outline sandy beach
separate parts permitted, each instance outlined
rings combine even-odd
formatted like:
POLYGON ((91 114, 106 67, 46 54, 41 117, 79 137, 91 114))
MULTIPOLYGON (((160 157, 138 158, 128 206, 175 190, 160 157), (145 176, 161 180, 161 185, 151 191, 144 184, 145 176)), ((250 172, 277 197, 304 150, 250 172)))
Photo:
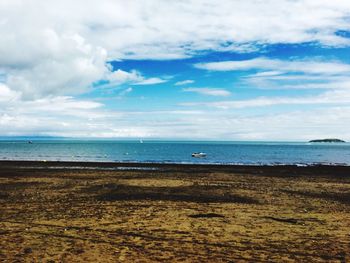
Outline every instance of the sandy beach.
POLYGON ((350 167, 332 166, 299 167, 293 166, 237 166, 144 164, 33 162, 0 162, 0 262, 218 262, 350 262, 350 167))

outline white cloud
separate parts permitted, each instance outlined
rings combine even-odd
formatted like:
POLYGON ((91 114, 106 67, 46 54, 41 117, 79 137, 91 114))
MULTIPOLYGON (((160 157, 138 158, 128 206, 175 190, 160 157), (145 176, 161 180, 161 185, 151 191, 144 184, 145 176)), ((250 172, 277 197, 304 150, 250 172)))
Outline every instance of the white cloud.
POLYGON ((71 116, 91 118, 97 118, 103 115, 99 110, 103 105, 97 102, 89 100, 81 100, 66 96, 61 96, 57 97, 48 97, 40 99, 28 101, 16 100, 7 103, 7 104, 0 112, 7 113, 11 112, 20 115, 33 114, 32 119, 43 115, 48 116, 59 116, 65 118, 62 116, 71 116))
POLYGON ((130 83, 140 81, 144 79, 144 77, 138 71, 134 70, 133 70, 129 72, 118 69, 119 70, 109 73, 106 79, 113 85, 118 85, 130 83))
POLYGON ((186 92, 192 92, 204 95, 215 96, 221 96, 226 97, 231 95, 231 92, 228 91, 224 89, 212 88, 184 88, 183 91, 186 92))
MULTIPOLYGON (((22 93, 23 98, 34 99, 49 95, 72 95, 87 91, 91 84, 102 79, 108 72, 106 61, 130 58, 171 59, 189 57, 203 50, 234 50, 238 52, 249 52, 267 44, 278 43, 292 43, 315 42, 328 46, 340 46, 349 45, 349 39, 335 33, 340 30, 349 30, 348 13, 350 2, 346 1, 306 0, 302 1, 276 0, 261 1, 255 0, 248 1, 228 0, 217 3, 207 0, 193 0, 174 2, 155 0, 146 1, 134 0, 126 2, 121 0, 84 1, 80 0, 43 1, 39 0, 25 1, 3 0, 0 4, 0 69, 5 76, 7 86, 11 89, 22 93)), ((314 72, 331 71, 330 67, 336 66, 333 70, 337 72, 343 71, 342 65, 332 64, 314 64, 314 72)), ((139 84, 154 84, 163 82, 160 78, 152 78, 148 80, 141 80, 139 84)), ((303 64, 292 63, 293 66, 303 66, 303 64)))
POLYGON ((176 86, 180 86, 190 84, 192 84, 196 81, 192 80, 182 80, 184 81, 179 81, 174 84, 176 86))
POLYGON ((134 83, 133 85, 151 85, 160 84, 166 82, 167 82, 167 80, 155 77, 152 78, 144 79, 134 83))
POLYGON ((259 97, 251 99, 243 100, 216 101, 214 102, 196 102, 182 103, 181 106, 201 106, 212 107, 222 109, 236 109, 256 107, 263 107, 277 105, 303 105, 326 104, 346 104, 350 103, 350 93, 346 90, 336 90, 322 93, 318 96, 280 97, 259 97))
POLYGON ((286 113, 273 113, 250 115, 239 113, 235 111, 207 110, 203 110, 194 114, 190 112, 182 116, 167 114, 166 121, 162 122, 152 123, 149 116, 145 117, 144 126, 154 125, 154 129, 150 130, 153 136, 166 138, 172 133, 174 138, 185 138, 233 140, 303 140, 307 141, 314 138, 333 137, 344 138, 346 141, 350 139, 349 127, 350 119, 350 109, 347 105, 342 107, 334 107, 323 109, 317 109, 298 111, 289 111, 286 113))
POLYGON ((240 85, 245 86, 262 89, 335 89, 350 89, 350 64, 334 61, 327 62, 319 60, 285 60, 262 58, 253 59, 240 61, 226 61, 205 63, 195 64, 195 67, 211 71, 250 71, 240 78, 240 85), (250 73, 252 71, 257 73, 250 73))
POLYGON ((135 85, 153 85, 162 83, 167 82, 167 81, 168 80, 155 77, 147 78, 144 76, 139 72, 135 70, 128 72, 119 69, 115 71, 108 74, 106 80, 110 81, 109 82, 108 84, 103 86, 116 86, 124 84, 135 85))
POLYGON ((54 30, 42 29, 42 33, 38 28, 39 31, 34 33, 31 40, 22 35, 22 31, 8 33, 11 35, 0 40, 0 55, 2 59, 0 63, 0 67, 5 74, 5 80, 8 87, 15 91, 20 92, 25 99, 33 99, 49 95, 53 95, 78 94, 87 91, 91 84, 95 81, 100 79, 108 70, 105 65, 106 55, 106 51, 102 48, 92 46, 86 43, 84 39, 78 35, 59 35, 54 30), (8 43, 7 38, 15 39, 17 43, 8 43))
POLYGON ((201 106, 200 110, 196 109, 144 111, 116 111, 108 110, 100 103, 94 101, 77 99, 70 97, 56 97, 46 98, 30 101, 22 101, 17 98, 10 101, 0 101, 0 135, 40 135, 86 137, 111 137, 118 138, 122 137, 203 139, 262 140, 306 140, 331 136, 350 140, 350 120, 349 95, 345 100, 346 94, 338 93, 330 93, 322 98, 325 103, 327 99, 331 103, 343 97, 344 105, 323 108, 298 111, 290 111, 282 113, 267 113, 249 114, 241 112, 236 107, 232 110, 219 108, 215 110, 201 106))
POLYGON ((14 100, 17 100, 20 96, 21 95, 17 92, 10 90, 5 84, 1 83, 0 84, 0 102, 10 102, 14 100))
MULTIPOLYGON (((281 129, 287 131, 282 135, 296 138, 321 131, 326 134, 336 134, 348 129, 350 110, 344 106, 328 111, 312 111, 274 116, 248 117, 211 109, 204 112, 184 111, 167 111, 162 114, 122 112, 108 110, 101 104, 91 100, 82 100, 71 96, 86 92, 95 81, 106 80, 112 85, 145 85, 165 82, 167 78, 147 77, 136 71, 121 71, 111 72, 106 61, 127 59, 176 59, 190 57, 204 50, 249 52, 274 43, 299 43, 312 42, 316 45, 339 47, 349 46, 349 39, 335 34, 339 30, 350 30, 349 19, 350 1, 305 0, 301 1, 277 0, 258 1, 223 0, 215 3, 209 0, 165 1, 157 0, 141 1, 103 0, 99 1, 37 0, 28 1, 14 0, 1 0, 0 8, 0 135, 37 134, 72 136, 91 136, 124 137, 128 136, 155 137, 183 136, 183 138, 241 138, 245 137, 264 138, 279 138, 281 129), (311 123, 309 128, 305 126, 304 119, 311 123), (235 135, 229 131, 237 131, 235 135)), ((254 77, 287 77, 285 72, 300 72, 308 77, 343 77, 349 74, 349 66, 339 62, 305 61, 283 61, 261 58, 253 61, 221 64, 202 64, 202 69, 207 66, 222 70, 241 70, 254 69, 270 73, 254 77)), ((245 101, 228 101, 220 106, 234 109, 267 105, 320 103, 324 104, 349 103, 346 91, 342 93, 330 93, 312 98, 258 98, 245 101)), ((208 106, 221 107, 213 104, 208 106)))
POLYGON ((296 75, 287 75, 282 76, 262 77, 257 78, 253 76, 247 77, 247 79, 243 80, 243 83, 257 88, 268 89, 276 89, 283 90, 302 89, 322 89, 326 90, 339 89, 350 89, 350 78, 346 76, 330 77, 320 76, 322 77, 315 77, 307 75, 306 76, 296 75))
POLYGON ((122 90, 119 94, 119 96, 124 96, 132 92, 133 90, 133 88, 132 87, 128 87, 127 89, 122 90))
POLYGON ((292 1, 284 0, 252 1, 226 0, 214 3, 208 0, 192 0, 176 2, 150 0, 145 5, 143 1, 129 1, 127 6, 123 1, 100 1, 96 7, 94 4, 86 5, 73 22, 85 21, 85 35, 91 34, 92 42, 107 48, 113 57, 117 57, 165 59, 192 56, 197 50, 225 50, 250 51, 257 47, 253 43, 261 44, 284 43, 318 42, 324 45, 340 46, 349 44, 349 40, 334 33, 338 30, 349 30, 348 12, 350 5, 347 1, 338 1, 330 3, 325 0, 320 1, 314 0, 292 1), (90 16, 92 7, 94 16, 90 16))
POLYGON ((255 78, 262 77, 273 77, 278 76, 283 74, 285 72, 279 71, 262 71, 264 72, 259 72, 255 74, 248 76, 251 77, 257 77, 255 78))
POLYGON ((30 134, 43 135, 58 135, 67 131, 80 130, 80 132, 86 129, 87 123, 90 123, 98 121, 109 115, 103 108, 103 105, 94 101, 88 100, 81 100, 66 96, 50 97, 32 100, 21 100, 20 96, 15 97, 15 98, 4 101, 0 101, 0 135, 26 135, 30 134))
POLYGON ((350 65, 345 63, 337 62, 328 62, 305 60, 303 61, 299 60, 285 60, 262 58, 256 58, 254 59, 238 61, 226 61, 205 63, 201 63, 195 64, 195 67, 202 69, 216 71, 233 71, 256 70, 268 70, 271 72, 262 72, 259 76, 274 75, 278 75, 286 72, 291 73, 295 72, 313 74, 321 74, 334 75, 339 74, 350 73, 350 65))

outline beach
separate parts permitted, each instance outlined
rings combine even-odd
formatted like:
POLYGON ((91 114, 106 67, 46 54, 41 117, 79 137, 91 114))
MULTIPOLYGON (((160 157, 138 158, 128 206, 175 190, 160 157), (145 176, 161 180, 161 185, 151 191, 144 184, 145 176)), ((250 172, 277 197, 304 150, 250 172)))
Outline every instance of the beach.
POLYGON ((270 166, 159 164, 142 163, 44 162, 0 161, 0 261, 7 262, 204 262, 350 262, 350 166, 321 165, 300 167, 292 165, 270 166))

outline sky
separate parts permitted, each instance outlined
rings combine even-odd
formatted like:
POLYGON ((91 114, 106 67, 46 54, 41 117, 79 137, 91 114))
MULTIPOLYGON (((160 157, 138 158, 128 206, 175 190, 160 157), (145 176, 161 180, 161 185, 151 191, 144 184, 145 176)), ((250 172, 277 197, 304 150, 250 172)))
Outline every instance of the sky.
POLYGON ((85 138, 141 138, 145 139, 302 141, 318 138, 338 138, 350 140, 350 0, 245 0, 223 0, 219 1, 193 0, 164 1, 160 0, 74 0, 0 0, 0 136, 51 136, 85 138))

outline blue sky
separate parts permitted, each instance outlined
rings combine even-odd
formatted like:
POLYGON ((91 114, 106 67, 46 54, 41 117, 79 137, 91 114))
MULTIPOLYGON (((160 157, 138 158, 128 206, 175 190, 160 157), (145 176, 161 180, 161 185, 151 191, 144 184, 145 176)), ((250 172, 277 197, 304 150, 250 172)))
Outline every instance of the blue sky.
POLYGON ((305 140, 327 137, 337 137, 350 140, 350 4, 346 1, 316 1, 312 0, 288 1, 221 1, 215 4, 211 1, 187 1, 171 2, 152 0, 146 4, 142 1, 78 1, 11 1, 0 2, 0 79, 0 136, 52 136, 113 138, 243 140, 305 140))

